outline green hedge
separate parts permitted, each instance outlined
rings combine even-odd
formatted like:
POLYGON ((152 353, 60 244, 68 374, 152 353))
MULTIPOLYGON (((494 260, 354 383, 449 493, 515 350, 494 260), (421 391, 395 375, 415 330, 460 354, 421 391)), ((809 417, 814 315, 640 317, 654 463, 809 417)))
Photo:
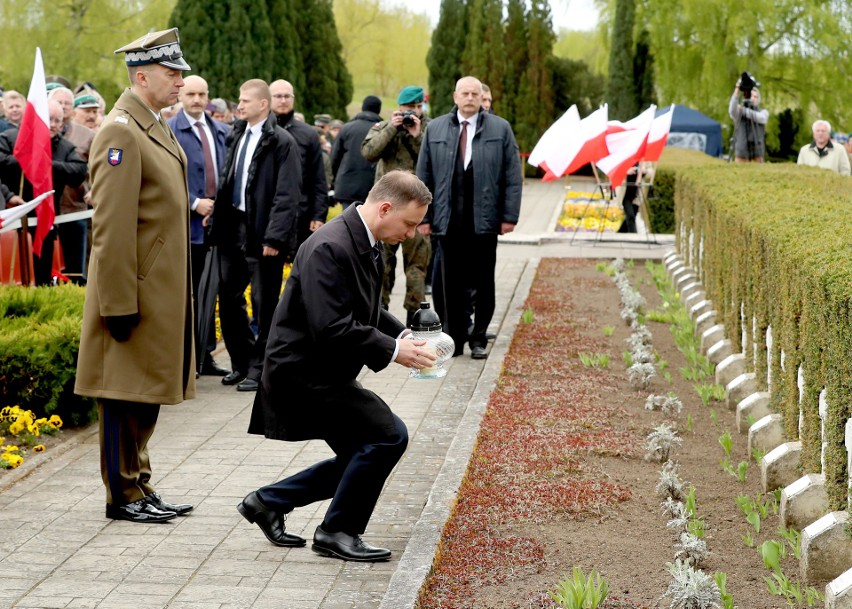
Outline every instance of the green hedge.
POLYGON ((32 410, 39 416, 58 414, 67 425, 82 425, 96 419, 96 406, 94 400, 73 395, 85 289, 72 285, 55 287, 29 288, 0 286, 0 407, 17 405, 23 408, 32 410))
POLYGON ((675 232, 675 183, 678 171, 686 167, 698 165, 721 164, 720 160, 697 151, 670 147, 666 147, 657 167, 653 188, 649 191, 648 210, 651 232, 663 234, 675 232))
POLYGON ((803 446, 801 464, 804 473, 820 472, 821 437, 818 397, 824 386, 829 407, 825 423, 826 457, 826 486, 831 510, 847 509, 848 477, 844 440, 846 423, 852 409, 852 241, 842 226, 852 206, 849 178, 824 170, 787 164, 763 165, 712 165, 684 167, 677 172, 676 195, 677 246, 684 259, 696 268, 733 344, 740 345, 744 330, 746 343, 754 346, 754 358, 746 357, 747 364, 766 390, 768 367, 771 371, 772 406, 783 415, 788 440, 800 439, 803 446), (802 400, 802 427, 800 431, 797 369, 801 363, 806 377, 802 400), (771 324, 774 344, 768 362, 764 335, 771 324), (741 325, 740 302, 747 322, 741 325), (780 354, 783 349, 785 360, 782 372, 780 354), (756 334, 751 326, 756 319, 756 334))

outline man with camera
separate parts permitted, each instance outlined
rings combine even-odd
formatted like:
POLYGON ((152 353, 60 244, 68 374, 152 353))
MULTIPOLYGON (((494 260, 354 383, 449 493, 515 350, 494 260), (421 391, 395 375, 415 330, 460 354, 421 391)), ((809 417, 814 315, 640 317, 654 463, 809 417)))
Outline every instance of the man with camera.
POLYGON ((741 163, 757 162, 761 164, 764 160, 765 142, 765 129, 769 115, 768 111, 760 108, 760 93, 758 89, 759 83, 754 80, 748 72, 743 72, 737 83, 729 103, 729 114, 734 122, 734 139, 732 148, 736 162, 741 163))
MULTIPOLYGON (((398 98, 398 108, 389 120, 378 123, 371 128, 361 145, 361 153, 368 161, 377 162, 375 181, 379 181, 383 175, 393 170, 414 172, 428 118, 422 114, 424 95, 423 88, 415 86, 406 86, 400 92, 398 98)), ((404 306, 407 312, 407 325, 425 297, 426 276, 432 250, 429 238, 417 233, 402 243, 403 257, 406 279, 406 292, 404 306)), ((385 244, 385 272, 382 290, 382 301, 384 308, 388 307, 395 279, 397 244, 391 245, 385 244)))

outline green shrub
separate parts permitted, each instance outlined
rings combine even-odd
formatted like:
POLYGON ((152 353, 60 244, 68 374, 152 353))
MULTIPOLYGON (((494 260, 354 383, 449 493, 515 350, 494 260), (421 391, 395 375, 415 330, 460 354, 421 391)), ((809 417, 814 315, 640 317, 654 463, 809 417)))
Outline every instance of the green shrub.
POLYGON ((647 204, 651 233, 675 233, 675 185, 678 172, 685 167, 713 164, 721 164, 720 160, 700 152, 678 148, 669 147, 665 149, 656 170, 653 187, 648 194, 647 204))
POLYGON ((0 287, 0 407, 17 405, 43 416, 58 414, 67 425, 82 425, 94 420, 96 413, 94 400, 73 395, 85 290, 73 284, 51 288, 24 288, 13 286, 0 287))
POLYGON ((772 406, 782 414, 788 440, 802 440, 802 467, 805 472, 820 472, 822 440, 818 397, 824 386, 829 407, 825 421, 825 478, 830 510, 847 509, 848 477, 843 433, 852 403, 852 382, 848 373, 852 342, 852 242, 841 225, 852 204, 848 178, 828 171, 787 164, 747 165, 706 164, 684 167, 678 171, 676 186, 677 248, 686 262, 699 269, 708 297, 713 301, 732 344, 755 345, 754 357, 746 357, 747 365, 766 390, 767 371, 771 367, 772 406), (805 384, 800 405, 796 374, 800 365, 804 368, 805 384), (773 330, 772 352, 768 354, 764 338, 768 326, 773 330), (785 355, 785 367, 781 370, 781 350, 785 355), (741 304, 746 322, 741 323, 741 304))

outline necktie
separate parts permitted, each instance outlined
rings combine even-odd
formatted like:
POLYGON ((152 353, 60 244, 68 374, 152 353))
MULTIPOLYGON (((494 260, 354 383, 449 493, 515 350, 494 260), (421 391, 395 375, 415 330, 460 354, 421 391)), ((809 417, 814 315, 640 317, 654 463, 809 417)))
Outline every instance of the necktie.
POLYGON ((242 179, 245 163, 246 153, 251 135, 251 131, 246 129, 244 143, 239 155, 237 166, 235 171, 234 180, 233 196, 232 200, 234 207, 239 207, 241 202, 243 185, 242 184, 242 179))
POLYGON ((372 248, 371 254, 373 261, 377 268, 379 268, 379 262, 383 253, 383 248, 381 242, 377 241, 372 248))
POLYGON ((462 126, 460 136, 460 140, 459 144, 460 148, 460 153, 463 166, 466 168, 466 159, 467 137, 467 128, 470 122, 466 121, 462 121, 462 126))
POLYGON ((201 121, 197 121, 195 124, 201 143, 202 150, 204 158, 205 174, 205 196, 208 198, 214 198, 216 193, 216 179, 213 158, 208 139, 201 121))

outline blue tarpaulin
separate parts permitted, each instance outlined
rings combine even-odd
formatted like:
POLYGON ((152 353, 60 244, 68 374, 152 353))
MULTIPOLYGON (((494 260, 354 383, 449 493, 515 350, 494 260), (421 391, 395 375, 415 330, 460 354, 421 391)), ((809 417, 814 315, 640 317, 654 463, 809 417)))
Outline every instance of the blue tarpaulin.
MULTIPOLYGON (((682 105, 675 105, 670 132, 667 145, 700 150, 711 156, 717 157, 721 156, 723 151, 722 142, 722 131, 720 123, 698 111, 682 105)), ((657 116, 669 110, 667 105, 657 110, 657 116)))

